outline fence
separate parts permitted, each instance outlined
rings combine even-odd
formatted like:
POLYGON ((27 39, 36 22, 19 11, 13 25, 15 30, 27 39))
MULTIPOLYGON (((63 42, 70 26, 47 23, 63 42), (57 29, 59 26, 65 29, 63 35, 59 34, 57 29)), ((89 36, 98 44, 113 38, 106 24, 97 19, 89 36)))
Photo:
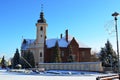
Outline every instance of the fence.
POLYGON ((77 63, 39 63, 39 68, 44 68, 46 70, 78 70, 91 71, 103 71, 102 65, 101 62, 81 62, 77 63))

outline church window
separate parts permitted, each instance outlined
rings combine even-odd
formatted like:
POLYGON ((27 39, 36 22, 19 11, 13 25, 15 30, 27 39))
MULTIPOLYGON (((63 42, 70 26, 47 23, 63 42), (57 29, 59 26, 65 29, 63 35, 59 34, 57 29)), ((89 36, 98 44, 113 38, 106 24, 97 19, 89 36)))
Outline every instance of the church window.
POLYGON ((84 58, 85 54, 85 53, 86 52, 82 51, 82 55, 84 58))
POLYGON ((76 55, 72 54, 73 61, 77 60, 76 59, 76 55))
POLYGON ((41 36, 42 38, 42 35, 41 36))
POLYGON ((42 57, 42 52, 40 52, 40 57, 42 57))
POLYGON ((45 36, 45 40, 47 37, 48 36, 45 36))
POLYGON ((64 51, 61 51, 61 56, 64 57, 64 51))
POLYGON ((40 30, 43 31, 43 27, 41 26, 40 30))

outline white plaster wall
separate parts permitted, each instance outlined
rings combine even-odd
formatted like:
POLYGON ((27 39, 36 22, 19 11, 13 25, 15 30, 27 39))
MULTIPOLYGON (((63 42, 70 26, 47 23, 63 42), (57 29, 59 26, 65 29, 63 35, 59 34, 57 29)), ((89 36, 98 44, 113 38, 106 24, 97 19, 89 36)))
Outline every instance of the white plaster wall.
POLYGON ((48 70, 53 69, 67 70, 81 70, 94 71, 103 71, 103 69, 101 63, 102 62, 83 62, 85 63, 81 62, 83 63, 39 63, 39 68, 44 68, 48 70))

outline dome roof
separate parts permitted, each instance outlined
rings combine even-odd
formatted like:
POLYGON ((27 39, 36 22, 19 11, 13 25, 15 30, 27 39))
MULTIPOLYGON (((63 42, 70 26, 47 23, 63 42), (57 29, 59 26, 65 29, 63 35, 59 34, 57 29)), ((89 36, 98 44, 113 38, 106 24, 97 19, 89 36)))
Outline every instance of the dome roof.
POLYGON ((42 11, 40 14, 40 19, 36 22, 41 23, 46 23, 46 21, 44 17, 44 13, 42 11))

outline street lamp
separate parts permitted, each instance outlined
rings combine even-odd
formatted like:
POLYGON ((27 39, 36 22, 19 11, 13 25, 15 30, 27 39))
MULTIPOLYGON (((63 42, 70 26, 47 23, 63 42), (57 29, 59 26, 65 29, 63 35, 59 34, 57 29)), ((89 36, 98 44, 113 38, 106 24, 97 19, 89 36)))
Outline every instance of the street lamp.
POLYGON ((120 65, 119 56, 119 45, 118 36, 117 23, 117 15, 118 17, 119 13, 115 12, 111 15, 114 17, 115 23, 116 36, 116 40, 117 48, 118 60, 118 72, 119 74, 120 70, 119 63, 120 65))

